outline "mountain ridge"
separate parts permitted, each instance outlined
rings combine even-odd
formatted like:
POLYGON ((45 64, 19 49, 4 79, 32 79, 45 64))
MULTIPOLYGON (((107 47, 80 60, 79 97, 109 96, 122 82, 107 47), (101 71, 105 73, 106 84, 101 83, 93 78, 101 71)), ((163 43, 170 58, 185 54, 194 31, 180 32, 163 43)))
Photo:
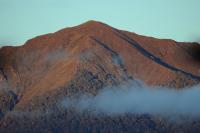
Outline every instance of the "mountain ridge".
POLYGON ((9 46, 2 47, 0 50, 0 78, 1 94, 6 96, 6 101, 0 101, 0 105, 3 111, 0 110, 1 122, 9 123, 10 114, 6 112, 20 110, 30 111, 51 106, 59 99, 68 96, 73 96, 80 93, 96 95, 99 90, 108 87, 113 87, 129 81, 135 81, 140 80, 150 86, 157 86, 168 87, 172 89, 181 89, 188 86, 197 85, 200 81, 200 46, 196 43, 177 42, 172 40, 162 39, 157 39, 150 37, 143 36, 133 33, 116 29, 106 24, 94 21, 89 21, 85 23, 74 27, 67 28, 51 33, 36 37, 27 41, 24 45, 15 47, 9 46))
MULTIPOLYGON (((180 47, 178 42, 172 40, 160 39, 156 39, 156 41, 154 41, 155 38, 137 35, 137 34, 124 31, 118 30, 100 22, 99 22, 92 20, 80 25, 73 27, 63 29, 58 31, 54 33, 47 34, 40 36, 34 38, 27 41, 24 45, 15 47, 7 46, 1 49, 5 54, 7 50, 7 55, 15 53, 17 54, 21 52, 23 53, 23 52, 28 53, 28 52, 33 53, 32 50, 36 49, 38 53, 43 52, 44 54, 47 53, 51 53, 51 51, 54 51, 54 48, 59 49, 57 50, 67 47, 71 40, 73 41, 70 43, 76 43, 77 39, 82 39, 90 42, 90 38, 96 37, 96 40, 102 40, 102 44, 104 40, 109 40, 108 43, 113 41, 108 39, 109 36, 113 37, 113 39, 115 39, 117 34, 115 32, 113 36, 113 31, 116 32, 116 31, 123 34, 120 35, 124 35, 127 37, 130 33, 131 37, 130 36, 128 40, 128 41, 132 40, 133 42, 132 36, 134 36, 134 41, 138 43, 138 44, 142 44, 141 47, 145 50, 152 54, 151 55, 147 55, 155 59, 156 58, 151 56, 154 55, 168 64, 172 64, 171 65, 181 69, 185 70, 185 68, 180 68, 184 65, 178 65, 173 62, 174 64, 168 61, 165 61, 166 59, 162 57, 165 51, 155 50, 154 46, 155 47, 159 48, 160 47, 167 47, 166 45, 176 46, 176 47, 180 47), (164 46, 157 46, 158 43, 163 43, 161 42, 165 42, 164 46), (150 48, 148 45, 149 42, 152 46, 150 48), (108 37, 105 36, 104 35, 105 33, 108 37), (102 35, 104 39, 101 39, 102 35), (20 49, 15 51, 14 49, 20 49), (40 51, 41 48, 44 51, 40 51), (98 36, 101 36, 99 39, 98 36), (16 52, 16 51, 20 51, 20 52, 16 52), (72 36, 72 38, 69 37, 72 36)), ((106 45, 104 46, 108 46, 111 47, 110 49, 114 50, 116 46, 113 44, 110 46, 105 43, 106 45)), ((179 43, 182 45, 187 45, 189 46, 191 44, 185 43, 179 43)), ((189 54, 185 55, 192 60, 193 60, 190 56, 189 54)), ((187 50, 187 48, 179 48, 182 49, 187 50)), ((166 50, 166 52, 170 52, 170 50, 166 50)), ((170 53, 165 55, 170 56, 170 53)), ((177 50, 175 49, 177 51, 181 51, 177 48, 177 50)), ((119 49, 116 53, 120 52, 119 49)), ((192 67, 188 70, 191 71, 192 67)), ((118 48, 124 46, 118 46, 118 48)), ((84 48, 85 50, 84 46, 79 46, 84 48)), ((194 75, 194 72, 191 74, 194 75)), ((128 44, 124 44, 122 45, 126 45, 128 44)), ((173 58, 173 56, 169 58, 173 58)), ((1 60, 5 60, 3 59, 1 58, 1 60)), ((188 71, 187 68, 186 71, 188 71)), ((196 45, 198 44, 193 44, 196 45)))

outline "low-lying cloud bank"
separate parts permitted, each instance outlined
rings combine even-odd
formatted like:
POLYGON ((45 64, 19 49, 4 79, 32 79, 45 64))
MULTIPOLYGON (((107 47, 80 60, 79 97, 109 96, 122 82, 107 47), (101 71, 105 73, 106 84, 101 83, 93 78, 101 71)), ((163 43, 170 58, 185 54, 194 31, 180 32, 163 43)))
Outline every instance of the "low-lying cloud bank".
POLYGON ((86 95, 79 95, 75 97, 71 98, 67 97, 61 101, 61 107, 68 109, 72 108, 78 111, 90 111, 95 114, 103 113, 109 115, 119 115, 125 113, 146 114, 165 115, 163 116, 176 115, 185 115, 197 118, 200 116, 200 108, 199 104, 200 98, 200 87, 196 86, 188 88, 181 90, 175 90, 166 88, 154 87, 149 87, 141 83, 139 84, 136 82, 132 82, 128 85, 122 85, 118 87, 112 88, 106 88, 100 91, 96 96, 86 95))

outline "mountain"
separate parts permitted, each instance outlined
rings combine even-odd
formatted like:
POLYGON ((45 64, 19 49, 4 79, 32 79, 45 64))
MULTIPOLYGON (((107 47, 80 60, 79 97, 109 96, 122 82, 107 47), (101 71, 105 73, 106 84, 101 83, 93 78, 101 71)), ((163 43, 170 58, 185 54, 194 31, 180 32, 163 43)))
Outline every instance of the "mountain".
MULTIPOLYGON (((166 39, 158 39, 139 35, 130 32, 119 30, 100 22, 93 21, 89 21, 78 26, 63 29, 56 32, 36 37, 27 41, 24 45, 15 47, 5 46, 0 49, 0 83, 1 87, 0 98, 0 116, 1 120, 0 127, 4 133, 11 131, 14 132, 42 132, 46 131, 57 132, 65 132, 64 127, 57 129, 60 126, 58 120, 62 121, 62 117, 67 117, 71 116, 67 123, 76 122, 75 126, 80 125, 79 121, 87 116, 81 117, 77 114, 61 112, 50 118, 37 117, 37 120, 27 120, 26 116, 22 117, 16 119, 10 115, 12 111, 16 112, 19 110, 26 112, 32 112, 35 110, 45 110, 47 107, 56 110, 54 104, 61 98, 67 96, 72 96, 81 93, 96 95, 98 91, 106 87, 116 86, 130 80, 140 80, 150 86, 162 86, 179 89, 200 83, 200 45, 197 43, 192 43, 178 42, 166 39), (57 127, 51 126, 48 129, 44 128, 46 122, 48 126, 54 123, 57 127), (53 122, 50 124, 49 120, 53 122)), ((151 125, 152 122, 147 115, 143 116, 133 117, 139 119, 146 121, 145 126, 152 130, 151 125)), ((99 118, 90 118, 100 124, 103 124, 106 120, 109 124, 109 118, 103 118, 104 120, 99 120, 99 118)), ((176 126, 172 129, 169 125, 165 124, 166 130, 172 131, 180 127, 176 126)), ((71 127, 69 132, 81 132, 76 128, 71 127)), ((154 122, 154 129, 157 125, 161 126, 162 122, 158 123, 154 122)), ((120 118, 112 118, 113 121, 118 121, 120 118)), ((106 128, 105 132, 109 132, 106 128)), ((110 122, 111 126, 114 123, 110 122)), ((122 117, 120 120, 124 121, 122 117)))

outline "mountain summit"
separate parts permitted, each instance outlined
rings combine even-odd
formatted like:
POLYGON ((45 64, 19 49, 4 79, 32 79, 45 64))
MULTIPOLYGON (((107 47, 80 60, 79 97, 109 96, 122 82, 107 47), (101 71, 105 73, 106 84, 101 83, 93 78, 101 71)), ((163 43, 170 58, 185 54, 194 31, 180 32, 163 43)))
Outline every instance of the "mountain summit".
POLYGON ((177 42, 172 40, 160 39, 138 35, 130 32, 119 30, 100 22, 93 21, 89 21, 78 26, 63 29, 54 33, 52 33, 36 37, 27 41, 24 45, 15 47, 7 46, 0 49, 0 86, 5 100, 1 100, 0 102, 2 118, 1 123, 10 123, 7 113, 9 110, 24 109, 32 110, 44 106, 42 104, 49 105, 61 97, 74 95, 78 93, 88 93, 94 95, 102 88, 116 86, 124 82, 131 80, 140 80, 148 85, 155 86, 164 86, 172 88, 181 88, 199 83, 200 79, 200 60, 199 56, 200 52, 200 46, 196 43, 189 43, 177 42))

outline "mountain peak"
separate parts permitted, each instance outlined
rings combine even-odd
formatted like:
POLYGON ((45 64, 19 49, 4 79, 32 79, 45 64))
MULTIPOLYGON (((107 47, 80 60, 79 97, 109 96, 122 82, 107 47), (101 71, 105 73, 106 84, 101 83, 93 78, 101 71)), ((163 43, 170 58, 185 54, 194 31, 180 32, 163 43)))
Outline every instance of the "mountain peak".
POLYGON ((185 84, 190 85, 196 84, 197 78, 199 83, 200 81, 199 60, 199 56, 192 54, 197 47, 193 44, 187 43, 189 44, 176 43, 172 41, 151 38, 138 35, 125 31, 115 30, 110 26, 101 22, 90 20, 76 27, 66 28, 54 33, 40 36, 27 41, 25 45, 15 48, 9 47, 0 50, 0 67, 8 78, 9 82, 11 82, 15 92, 19 83, 24 88, 32 91, 27 91, 21 103, 26 103, 35 96, 50 91, 58 89, 68 83, 70 84, 73 80, 81 75, 85 78, 85 72, 89 71, 87 76, 91 77, 91 72, 94 77, 99 77, 102 82, 106 85, 109 85, 109 80, 108 75, 115 79, 113 82, 119 83, 125 79, 132 77, 141 80, 150 85, 160 85, 180 88, 185 86, 185 84), (39 78, 43 78, 41 82, 37 83, 39 78), (21 77, 17 74, 20 73, 25 76, 21 77), (184 78, 185 82, 178 82, 184 78), (49 84, 51 81, 54 85, 49 84), (190 47, 194 47, 192 51, 190 47), (35 71, 39 72, 36 75, 35 71), (31 83, 29 79, 32 79, 31 83))
MULTIPOLYGON (((6 46, 0 49, 0 131, 14 132, 18 129, 22 132, 43 129, 45 124, 51 127, 42 132, 64 131, 66 128, 73 132, 73 127, 78 126, 70 123, 74 123, 82 126, 82 123, 87 123, 93 115, 88 117, 83 117, 86 122, 82 121, 84 119, 79 119, 81 115, 73 114, 73 110, 69 109, 66 113, 64 108, 56 108, 64 103, 59 100, 75 97, 81 94, 90 96, 95 95, 103 89, 118 86, 127 82, 134 80, 134 83, 140 80, 146 84, 152 86, 163 86, 173 88, 181 88, 200 83, 200 48, 198 44, 190 43, 181 43, 168 40, 164 40, 142 36, 133 33, 120 30, 115 30, 110 26, 101 22, 91 20, 75 27, 66 28, 54 33, 39 36, 28 41, 23 46, 15 47, 6 46), (20 114, 20 117, 15 117, 15 114, 20 114), (65 128, 64 123, 70 126, 65 128), (44 116, 37 113, 41 111, 44 116), (31 116, 29 121, 27 116, 31 116), (47 120, 52 123, 46 123, 47 120), (13 113, 9 113, 13 110, 13 113), (71 120, 77 120, 74 122, 71 120)), ((110 124, 110 120, 103 116, 103 124, 108 120, 110 124)), ((138 117, 140 122, 141 121, 143 126, 145 122, 138 117)), ((67 104, 68 107, 76 107, 69 104, 67 104)), ((103 130, 110 126, 106 124, 103 130)), ((93 125, 95 118, 89 125, 93 125)), ((85 105, 82 109, 85 111, 85 105)), ((147 131, 145 126, 143 129, 147 131)), ((78 102, 74 101, 75 105, 78 102)), ((84 112, 83 115, 88 114, 84 112)))
POLYGON ((101 22, 93 20, 90 20, 86 22, 77 26, 77 27, 87 29, 94 29, 95 28, 100 29, 104 29, 110 27, 112 27, 101 22))
POLYGON ((55 33, 59 33, 63 35, 63 34, 68 33, 69 30, 75 32, 77 36, 80 33, 88 34, 92 35, 96 35, 95 34, 103 31, 107 31, 111 29, 112 29, 112 27, 104 23, 98 21, 92 20, 88 20, 90 21, 86 21, 86 22, 76 26, 68 28, 69 27, 60 30, 55 33))
POLYGON ((94 20, 89 20, 85 22, 86 25, 86 23, 90 24, 101 23, 101 22, 94 20))
POLYGON ((90 20, 86 22, 80 25, 102 25, 103 23, 99 21, 94 20, 90 20))

